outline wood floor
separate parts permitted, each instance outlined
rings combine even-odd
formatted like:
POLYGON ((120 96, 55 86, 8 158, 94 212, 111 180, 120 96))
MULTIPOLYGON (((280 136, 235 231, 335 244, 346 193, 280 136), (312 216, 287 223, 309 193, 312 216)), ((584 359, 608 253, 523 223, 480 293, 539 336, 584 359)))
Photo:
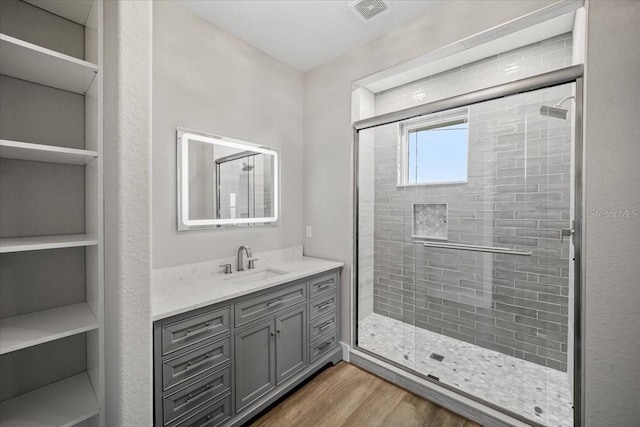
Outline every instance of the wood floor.
POLYGON ((449 411, 345 362, 340 363, 325 370, 305 385, 255 421, 250 425, 264 427, 271 426, 284 427, 295 426, 314 427, 318 426, 336 427, 343 426, 347 427, 394 426, 401 427, 422 426, 445 427, 479 427, 479 425, 449 411))

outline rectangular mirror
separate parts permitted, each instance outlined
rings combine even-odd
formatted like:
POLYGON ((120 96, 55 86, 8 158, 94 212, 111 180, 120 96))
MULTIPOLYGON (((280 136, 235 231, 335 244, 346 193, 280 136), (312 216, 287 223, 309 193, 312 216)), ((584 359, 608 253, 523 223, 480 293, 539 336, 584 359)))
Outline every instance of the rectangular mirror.
POLYGON ((276 149, 225 137, 182 128, 177 128, 178 187, 178 229, 183 230, 240 226, 271 225, 277 223, 279 206, 279 155, 276 149))

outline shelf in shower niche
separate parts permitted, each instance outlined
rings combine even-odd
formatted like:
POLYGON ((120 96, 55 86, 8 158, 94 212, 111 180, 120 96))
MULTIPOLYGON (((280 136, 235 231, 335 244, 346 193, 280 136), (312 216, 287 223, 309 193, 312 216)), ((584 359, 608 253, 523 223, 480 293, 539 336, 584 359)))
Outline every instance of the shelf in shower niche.
POLYGON ((413 223, 412 234, 412 238, 434 239, 446 241, 448 237, 448 205, 445 203, 414 203, 412 210, 412 217, 413 223))

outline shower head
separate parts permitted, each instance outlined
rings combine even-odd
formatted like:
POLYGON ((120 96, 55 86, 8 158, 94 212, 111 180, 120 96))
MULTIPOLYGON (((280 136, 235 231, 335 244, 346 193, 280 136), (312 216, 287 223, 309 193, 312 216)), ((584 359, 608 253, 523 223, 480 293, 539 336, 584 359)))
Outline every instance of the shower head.
POLYGON ((541 106, 540 109, 540 113, 543 117, 544 116, 562 119, 566 119, 568 111, 567 109, 557 107, 541 106))
POLYGON ((566 119, 568 113, 568 109, 561 108, 563 103, 568 100, 574 98, 573 96, 569 96, 562 99, 562 100, 552 107, 548 106, 540 106, 540 115, 544 116, 562 119, 566 119))

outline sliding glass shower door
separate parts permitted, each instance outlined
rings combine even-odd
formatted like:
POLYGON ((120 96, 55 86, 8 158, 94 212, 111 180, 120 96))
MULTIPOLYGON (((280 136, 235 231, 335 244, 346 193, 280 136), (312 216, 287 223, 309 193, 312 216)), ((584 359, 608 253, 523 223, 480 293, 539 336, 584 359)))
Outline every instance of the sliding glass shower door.
POLYGON ((575 84, 570 83, 452 109, 359 131, 357 146, 357 255, 357 348, 532 423, 557 426, 573 426, 572 393, 573 296, 571 280, 574 154, 575 84))

